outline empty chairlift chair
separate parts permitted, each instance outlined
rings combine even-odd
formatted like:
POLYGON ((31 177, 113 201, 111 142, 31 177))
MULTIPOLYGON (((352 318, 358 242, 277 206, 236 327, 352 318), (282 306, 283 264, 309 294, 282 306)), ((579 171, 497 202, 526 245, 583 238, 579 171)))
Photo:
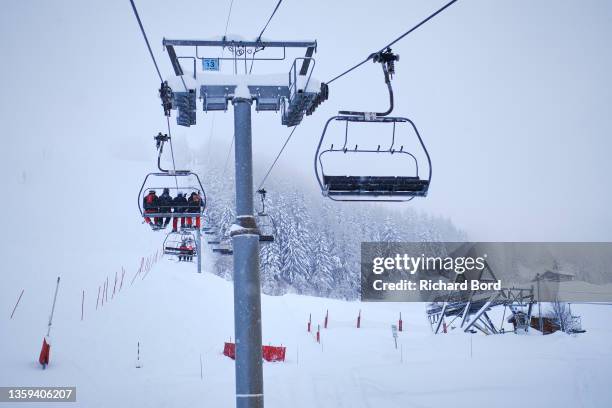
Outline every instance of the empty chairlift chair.
POLYGON ((257 225, 260 232, 259 241, 265 243, 274 242, 275 227, 274 222, 271 216, 266 213, 265 206, 265 200, 267 192, 266 190, 262 188, 256 192, 260 195, 262 205, 261 210, 257 212, 256 219, 257 225))
POLYGON ((393 111, 394 98, 391 80, 395 70, 395 62, 399 60, 399 56, 394 54, 389 49, 370 55, 373 62, 381 64, 389 95, 390 107, 384 112, 340 111, 338 115, 331 118, 325 124, 314 158, 315 175, 324 196, 337 201, 409 201, 416 197, 423 197, 427 196, 431 180, 432 169, 430 156, 414 123, 408 118, 387 116, 393 111), (403 160, 402 170, 383 175, 376 175, 360 162, 365 156, 374 157, 380 166, 374 165, 370 167, 383 168, 391 158, 403 160), (364 148, 352 143, 349 130, 349 124, 351 129, 368 126, 376 130, 369 133, 367 139, 368 144, 372 140, 370 147, 364 148), (344 141, 341 148, 334 148, 333 142, 328 149, 323 147, 328 138, 334 140, 331 135, 330 123, 340 123, 344 125, 344 141), (351 156, 350 165, 342 172, 336 170, 326 170, 326 166, 333 157, 337 158, 342 155, 351 156), (397 133, 402 130, 407 131, 415 140, 405 140, 397 133), (381 148, 380 137, 388 138, 390 146, 381 148), (427 168, 423 171, 419 158, 427 163, 427 168), (381 132, 388 131, 388 136, 381 132))
POLYGON ((232 255, 233 253, 233 249, 231 237, 227 236, 223 236, 220 240, 218 245, 212 249, 214 253, 218 253, 224 255, 232 255))
MULTIPOLYGON (((325 127, 318 146, 315 158, 315 173, 323 194, 331 199, 339 201, 408 201, 416 197, 427 197, 432 172, 430 156, 415 125, 410 119, 398 117, 378 117, 350 116, 338 115, 328 120, 325 127), (349 123, 358 125, 366 123, 374 124, 382 128, 390 128, 391 143, 389 147, 383 148, 379 145, 375 148, 348 147, 349 133, 349 123), (355 172, 354 168, 359 168, 359 159, 367 155, 376 156, 378 162, 382 165, 391 158, 402 161, 405 165, 402 173, 385 175, 367 175, 367 169, 362 166, 359 172, 355 172), (415 153, 406 150, 404 145, 396 146, 396 131, 399 126, 409 127, 413 132, 426 159, 427 165, 424 177, 423 171, 415 153), (332 121, 342 122, 345 126, 345 138, 344 145, 338 148, 333 145, 322 151, 322 146, 330 125, 332 121), (350 163, 358 163, 340 174, 333 174, 326 171, 325 164, 336 156, 351 155, 350 163)), ((373 139, 382 137, 380 131, 372 135, 373 139)))

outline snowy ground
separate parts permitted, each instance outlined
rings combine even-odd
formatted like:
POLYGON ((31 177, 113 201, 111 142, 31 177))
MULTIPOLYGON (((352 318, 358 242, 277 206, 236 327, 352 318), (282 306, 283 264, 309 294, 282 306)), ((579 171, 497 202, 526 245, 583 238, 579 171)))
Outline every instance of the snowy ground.
MULTIPOLYGON (((21 214, 31 210, 27 202, 76 184, 86 205, 69 206, 73 218, 62 216, 68 199, 48 202, 47 213, 5 219, 8 231, 1 245, 2 275, 0 290, 0 386, 77 386, 77 404, 67 403, 67 407, 183 407, 187 406, 230 407, 234 405, 234 362, 221 354, 224 342, 233 337, 232 283, 208 273, 213 255, 207 247, 202 275, 195 274, 195 265, 159 260, 143 280, 141 275, 132 282, 142 256, 151 256, 161 245, 164 233, 154 233, 137 218, 135 195, 145 164, 114 160, 111 173, 82 180, 70 173, 34 173, 5 180, 7 189, 16 193, 2 203, 8 213, 21 214), (47 322, 56 276, 62 276, 52 335, 51 365, 43 372, 36 362, 47 322), (96 309, 96 290, 109 277, 109 301, 96 309), (112 298, 115 272, 120 278, 122 265, 126 272, 123 288, 112 298), (141 343, 143 368, 135 368, 137 342, 141 343), (12 320, 8 319, 21 290, 25 292, 12 320), (80 321, 82 290, 85 294, 84 321, 80 321), (200 379, 200 353, 203 359, 204 379, 200 379), (134 182, 115 183, 119 178, 134 182), (57 211, 58 217, 45 216, 57 211)), ((584 335, 519 336, 512 334, 489 336, 454 333, 434 336, 429 329, 422 304, 347 302, 293 295, 278 297, 262 296, 263 343, 288 346, 286 363, 264 363, 265 399, 267 407, 364 407, 517 406, 559 407, 563 406, 612 407, 609 379, 612 372, 612 310, 606 306, 574 305, 572 311, 583 316, 584 335), (329 328, 322 331, 321 345, 306 330, 308 315, 312 313, 313 325, 322 324, 326 309, 330 314, 329 328), (402 312, 405 331, 400 334, 398 351, 394 346, 390 327, 402 312), (354 328, 358 310, 362 310, 362 329, 354 328)), ((49 168, 62 169, 57 162, 49 162, 49 168)))
MULTIPOLYGON (((608 307, 576 306, 588 331, 585 335, 520 336, 512 334, 492 336, 454 334, 434 336, 427 325, 422 304, 365 304, 290 295, 279 297, 263 297, 263 344, 283 344, 289 348, 286 363, 264 363, 266 405, 270 407, 331 407, 482 406, 516 406, 518 398, 532 406, 611 406, 612 396, 608 383, 612 372, 611 317, 608 307), (314 325, 321 323, 326 309, 330 311, 329 329, 323 330, 320 346, 306 330, 307 315, 312 312, 314 325), (394 347, 390 327, 402 311, 405 331, 400 334, 398 351, 394 347), (362 312, 362 329, 355 329, 355 319, 360 308, 362 312)), ((193 264, 179 264, 164 259, 153 267, 144 280, 140 277, 130 284, 135 271, 131 269, 120 293, 96 311, 95 300, 87 299, 84 322, 80 321, 80 289, 67 282, 62 283, 53 330, 52 364, 44 371, 37 366, 36 360, 45 327, 46 312, 51 293, 42 302, 34 302, 25 295, 12 320, 7 318, 19 293, 2 293, 2 310, 8 313, 0 321, 0 385, 38 385, 77 386, 78 407, 115 407, 233 406, 234 362, 221 354, 223 342, 233 336, 232 284, 210 274, 197 275, 193 264), (143 368, 135 369, 136 347, 138 340, 141 344, 143 368), (204 379, 200 379, 199 353, 204 361, 204 379)))

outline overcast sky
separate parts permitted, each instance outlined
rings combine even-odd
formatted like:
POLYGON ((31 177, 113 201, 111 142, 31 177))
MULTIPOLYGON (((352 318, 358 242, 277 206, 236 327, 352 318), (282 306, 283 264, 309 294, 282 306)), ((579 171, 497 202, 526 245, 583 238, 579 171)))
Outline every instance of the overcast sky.
MULTIPOLYGON (((611 148, 612 108, 612 3, 608 1, 518 1, 462 0, 393 48, 401 56, 395 80, 396 115, 409 117, 417 124, 432 155, 434 175, 429 197, 405 205, 450 218, 474 240, 526 241, 531 240, 612 240, 611 148)), ((5 2, 0 13, 0 69, 3 93, 0 103, 3 139, 2 179, 22 177, 23 171, 69 174, 79 183, 95 184, 103 175, 113 151, 146 152, 142 157, 153 158, 151 136, 165 127, 157 92, 160 85, 127 0, 91 1, 21 1, 5 2), (58 158, 44 169, 37 159, 53 153, 58 158)), ((284 1, 264 36, 271 39, 317 39, 315 76, 324 82, 367 56, 444 3, 439 1, 284 1)), ((379 67, 369 63, 331 85, 329 99, 299 127, 277 170, 297 173, 314 186, 313 154, 325 121, 339 109, 378 110, 387 103, 379 67)), ((162 70, 168 77, 173 73, 161 45, 162 38, 199 38, 223 35, 230 1, 141 1, 136 2, 162 70)), ((267 164, 281 146, 289 130, 281 126, 279 114, 266 112, 252 116, 256 161, 267 164)), ((255 38, 277 2, 235 0, 227 32, 255 38)), ((175 137, 185 139, 193 148, 208 144, 212 115, 198 112, 198 126, 187 130, 175 127, 175 137)), ((232 111, 216 115, 212 146, 215 155, 225 156, 231 140, 232 111)), ((254 73, 288 72, 289 60, 272 64, 255 63, 254 73)), ((135 195, 140 180, 134 180, 135 195)))

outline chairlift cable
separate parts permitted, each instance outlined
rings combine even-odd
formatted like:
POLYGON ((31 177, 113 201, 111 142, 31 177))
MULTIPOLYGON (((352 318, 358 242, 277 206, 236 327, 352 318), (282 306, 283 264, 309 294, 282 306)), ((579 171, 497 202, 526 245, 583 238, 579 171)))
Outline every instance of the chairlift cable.
MULTIPOLYGON (((164 80, 162 76, 158 65, 153 53, 147 36, 138 12, 134 2, 134 0, 130 0, 131 5, 139 26, 147 47, 155 67, 155 69, 162 84, 164 80)), ((181 80, 186 92, 188 89, 184 80, 183 75, 181 75, 181 80)))
MULTIPOLYGON (((283 0, 279 0, 276 5, 272 13, 257 38, 256 41, 260 41, 264 33, 272 19, 276 13, 283 0)), ((253 51, 253 52, 250 69, 249 70, 249 74, 251 74, 253 67, 256 50, 253 51)))
MULTIPOLYGON (((401 35, 385 46, 380 49, 377 53, 382 52, 393 45, 417 29, 449 7, 458 0, 451 0, 442 7, 435 12, 401 35)), ((334 81, 340 78, 354 70, 372 59, 372 55, 376 55, 375 54, 370 54, 367 58, 328 81, 326 82, 328 85, 334 81)))
POLYGON ((130 0, 131 5, 139 26, 145 42, 153 62, 158 75, 161 82, 163 82, 163 78, 160 71, 156 60, 153 53, 145 31, 138 12, 134 2, 134 0, 130 0))
POLYGON ((234 0, 231 0, 227 18, 226 20, 226 24, 224 33, 224 37, 227 36, 227 32, 231 15, 232 11, 233 5, 234 0))
POLYGON ((277 162, 287 145, 298 126, 299 125, 297 125, 293 127, 293 128, 282 147, 276 157, 272 164, 263 178, 258 187, 257 190, 260 190, 263 186, 268 177, 272 171, 277 162))
POLYGON ((229 148, 228 151, 228 155, 227 153, 226 159, 224 164, 223 175, 225 175, 227 170, 227 167, 231 154, 234 143, 235 138, 235 134, 234 134, 229 148))
MULTIPOLYGON (((233 5, 234 0, 231 0, 229 9, 226 21, 225 29, 223 38, 225 39, 226 38, 230 20, 231 15, 232 11, 233 5)), ((222 48, 219 59, 224 57, 225 47, 222 47, 222 48)))
POLYGON ((278 9, 282 2, 282 0, 279 0, 264 27, 257 38, 259 40, 261 40, 261 38, 268 26, 278 9))

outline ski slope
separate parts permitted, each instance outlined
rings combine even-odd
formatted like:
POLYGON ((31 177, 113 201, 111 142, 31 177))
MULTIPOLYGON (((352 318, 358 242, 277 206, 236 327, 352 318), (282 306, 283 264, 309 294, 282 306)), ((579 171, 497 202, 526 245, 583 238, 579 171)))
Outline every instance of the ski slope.
MULTIPOLYGON (((287 345, 287 361, 283 363, 264 363, 265 402, 268 407, 339 407, 478 406, 485 405, 515 407, 519 399, 543 407, 574 406, 610 406, 612 395, 608 386, 612 365, 610 314, 606 306, 575 306, 589 332, 578 337, 559 334, 547 336, 506 334, 497 336, 467 335, 456 333, 434 336, 426 323, 423 304, 375 303, 348 302, 292 295, 278 297, 262 296, 263 344, 287 345), (321 345, 306 330, 308 315, 312 313, 314 327, 323 321, 326 309, 330 314, 329 329, 321 329, 321 345), (405 332, 400 333, 398 351, 394 347, 390 328, 402 311, 405 332), (362 310, 362 328, 355 328, 356 316, 362 310)), ((0 384, 27 386, 53 385, 77 387, 77 403, 65 406, 110 407, 234 406, 234 361, 222 355, 223 342, 233 337, 232 283, 208 273, 196 274, 194 265, 162 260, 153 266, 144 279, 140 276, 131 284, 126 280, 121 291, 96 311, 94 302, 86 302, 84 321, 80 321, 80 290, 67 281, 62 282, 52 334, 51 364, 44 372, 36 363, 52 293, 40 302, 28 301, 25 295, 12 320, 7 315, 0 318, 0 384), (135 367, 137 341, 141 344, 141 368, 135 367), (203 379, 200 378, 199 354, 203 357, 203 379)), ((10 313, 9 302, 7 291, 3 287, 1 307, 10 313)), ((131 281, 135 272, 133 268, 128 274, 131 281)))
MULTIPOLYGON (((134 279, 142 257, 149 257, 159 249, 164 235, 142 224, 136 208, 136 192, 149 163, 108 158, 104 154, 72 157, 70 168, 60 165, 67 158, 58 150, 42 158, 42 166, 26 170, 27 178, 17 173, 5 181, 10 194, 2 204, 7 213, 21 215, 5 219, 8 233, 0 250, 2 262, 0 293, 0 386, 77 386, 77 403, 53 404, 58 407, 234 407, 234 362, 222 355, 223 343, 233 337, 233 284, 210 273, 214 254, 206 246, 202 274, 198 275, 194 264, 181 264, 164 258, 134 279), (62 276, 52 332, 51 365, 44 371, 36 364, 51 305, 56 276, 62 276), (60 191, 69 196, 47 201, 44 213, 36 212, 36 196, 52 196, 60 191), (97 290, 109 278, 108 301, 96 308, 97 290), (125 269, 124 286, 112 296, 115 273, 120 276, 125 269), (137 343, 141 342, 141 368, 135 368, 137 343), (22 289, 24 293, 12 319, 8 318, 22 289), (81 299, 85 290, 84 318, 81 322, 81 299), (203 380, 200 376, 200 354, 203 360, 203 380)), ((520 405, 547 407, 571 406, 612 407, 612 393, 608 385, 612 367, 612 315, 608 306, 574 305, 572 311, 583 316, 584 335, 520 336, 509 334, 488 337, 455 333, 433 336, 424 315, 425 304, 361 303, 293 295, 274 297, 263 295, 262 300, 263 344, 287 345, 286 363, 264 363, 265 404, 269 407, 400 407, 479 406, 514 407, 520 405), (306 329, 309 313, 315 326, 322 323, 327 309, 330 315, 329 329, 322 329, 320 345, 306 329), (396 351, 390 327, 402 312, 404 328, 396 351), (360 309, 362 313, 362 328, 354 327, 360 309)))

